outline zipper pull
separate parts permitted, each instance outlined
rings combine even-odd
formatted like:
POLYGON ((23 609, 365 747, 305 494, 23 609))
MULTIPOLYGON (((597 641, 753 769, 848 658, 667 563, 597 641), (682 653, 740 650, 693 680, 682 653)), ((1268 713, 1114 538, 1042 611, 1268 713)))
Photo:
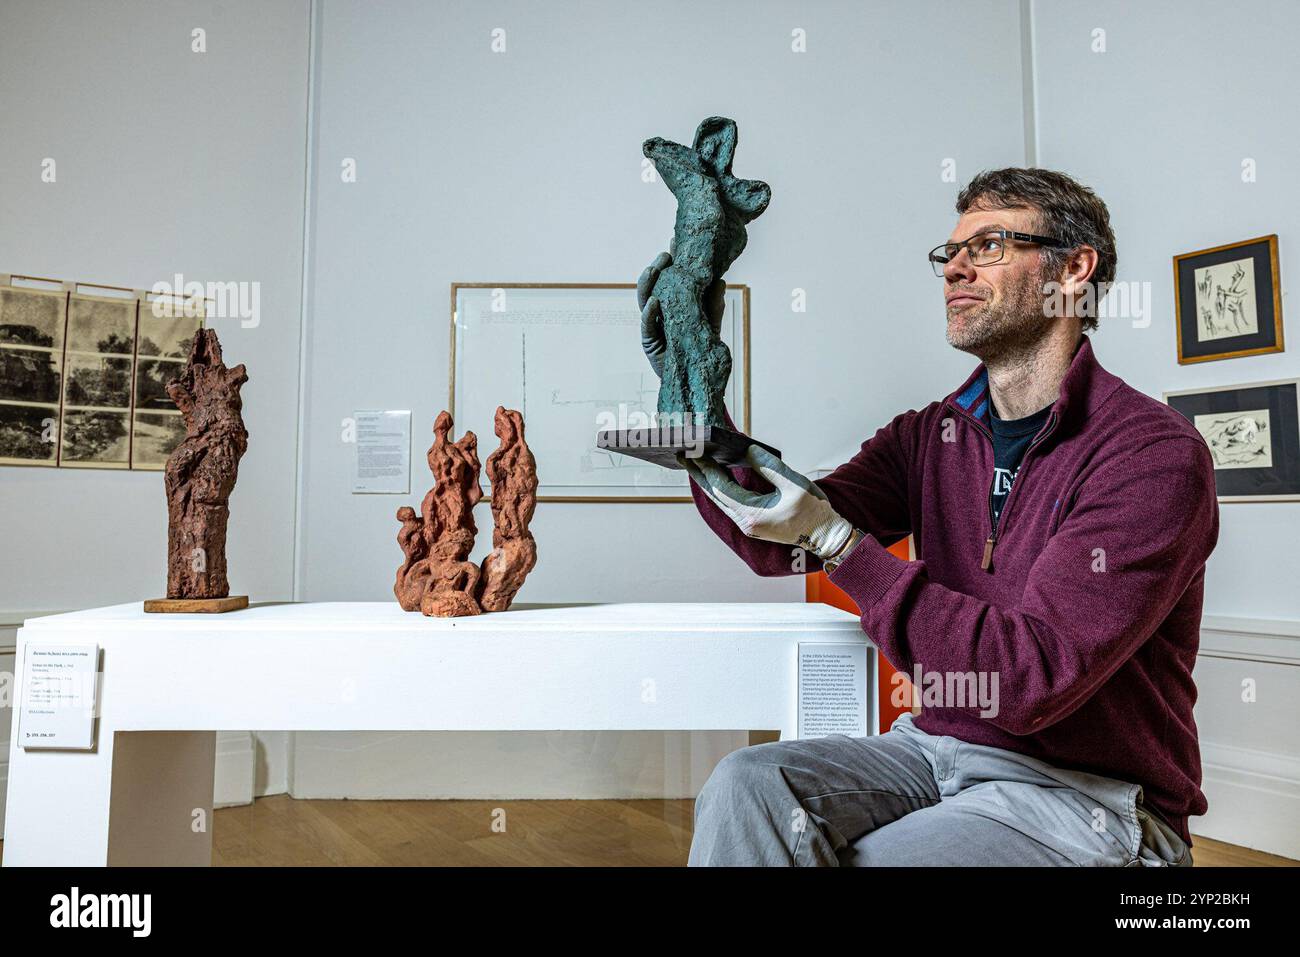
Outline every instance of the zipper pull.
POLYGON ((992 535, 986 540, 981 563, 981 569, 986 571, 990 570, 993 551, 996 541, 996 535, 992 535))

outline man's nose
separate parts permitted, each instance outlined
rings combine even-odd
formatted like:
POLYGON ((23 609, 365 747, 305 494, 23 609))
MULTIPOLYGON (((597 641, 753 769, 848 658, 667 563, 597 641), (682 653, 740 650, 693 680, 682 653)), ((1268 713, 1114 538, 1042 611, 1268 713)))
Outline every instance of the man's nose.
POLYGON ((951 283, 961 281, 973 282, 975 278, 975 268, 967 249, 963 246, 958 251, 944 266, 943 271, 945 280, 951 283))

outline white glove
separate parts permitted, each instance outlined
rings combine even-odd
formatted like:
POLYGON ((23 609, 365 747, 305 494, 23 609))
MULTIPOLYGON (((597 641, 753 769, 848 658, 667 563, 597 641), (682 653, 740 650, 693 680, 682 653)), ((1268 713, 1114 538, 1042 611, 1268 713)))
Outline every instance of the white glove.
POLYGON ((679 452, 677 458, 696 484, 724 511, 746 536, 803 547, 824 559, 835 555, 848 540, 853 530, 851 524, 836 513, 820 488, 803 475, 791 469, 780 459, 758 445, 751 445, 745 454, 749 463, 774 486, 774 491, 766 493, 753 492, 737 484, 723 467, 707 457, 692 459, 679 452))

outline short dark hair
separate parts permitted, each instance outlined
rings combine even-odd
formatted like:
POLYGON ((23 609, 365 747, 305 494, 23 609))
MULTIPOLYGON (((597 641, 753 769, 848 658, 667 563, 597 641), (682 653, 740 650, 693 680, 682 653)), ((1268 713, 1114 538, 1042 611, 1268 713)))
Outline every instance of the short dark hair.
MULTIPOLYGON (((1106 205, 1094 191, 1061 172, 1043 169, 1012 167, 978 173, 961 191, 956 202, 957 213, 963 214, 972 209, 996 209, 1029 208, 1038 211, 1039 219, 1036 232, 1063 240, 1069 248, 1042 250, 1045 275, 1058 275, 1072 250, 1085 244, 1097 250, 1099 258, 1090 282, 1093 286, 1094 303, 1100 300, 1115 277, 1117 262, 1116 244, 1106 205)), ((1083 330, 1095 329, 1098 323, 1095 314, 1083 318, 1083 330)))

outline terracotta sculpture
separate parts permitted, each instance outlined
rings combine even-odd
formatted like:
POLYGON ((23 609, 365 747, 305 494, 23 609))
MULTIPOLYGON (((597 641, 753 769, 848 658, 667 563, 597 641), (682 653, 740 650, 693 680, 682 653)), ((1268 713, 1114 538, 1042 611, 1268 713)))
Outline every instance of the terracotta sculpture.
POLYGON ((166 462, 165 483, 169 515, 167 599, 225 599, 229 593, 225 548, 229 513, 228 500, 236 482, 239 462, 247 448, 248 434, 242 422, 240 388, 249 379, 243 364, 228 369, 223 363, 221 346, 214 329, 200 329, 194 335, 187 364, 179 377, 166 385, 167 392, 184 416, 187 434, 166 462))
POLYGON ((536 543, 528 529, 536 504, 537 477, 535 460, 524 439, 524 425, 521 413, 499 406, 495 415, 494 430, 501 444, 488 458, 486 469, 492 488, 491 508, 494 520, 493 551, 484 559, 481 570, 479 603, 484 611, 501 611, 507 609, 536 562, 536 543))
POLYGON ((454 422, 445 410, 437 418, 434 426, 435 440, 426 457, 436 483, 423 500, 419 522, 409 506, 398 510, 397 517, 404 524, 398 538, 406 556, 393 589, 403 609, 443 617, 476 614, 481 612, 474 595, 480 569, 468 559, 477 531, 471 509, 483 497, 479 484, 480 463, 477 454, 477 439, 473 432, 466 433, 457 443, 448 440, 454 422))
POLYGON ((445 410, 435 420, 435 440, 427 455, 436 483, 423 500, 419 517, 411 507, 400 507, 396 517, 402 524, 397 537, 405 558, 395 577, 394 593, 403 609, 440 617, 453 617, 507 609, 536 561, 536 545, 527 528, 535 507, 537 482, 535 461, 525 442, 521 414, 498 407, 494 428, 502 443, 488 459, 487 470, 493 488, 494 548, 480 567, 469 561, 477 530, 472 511, 481 498, 476 435, 468 431, 457 443, 448 440, 454 422, 445 410))

